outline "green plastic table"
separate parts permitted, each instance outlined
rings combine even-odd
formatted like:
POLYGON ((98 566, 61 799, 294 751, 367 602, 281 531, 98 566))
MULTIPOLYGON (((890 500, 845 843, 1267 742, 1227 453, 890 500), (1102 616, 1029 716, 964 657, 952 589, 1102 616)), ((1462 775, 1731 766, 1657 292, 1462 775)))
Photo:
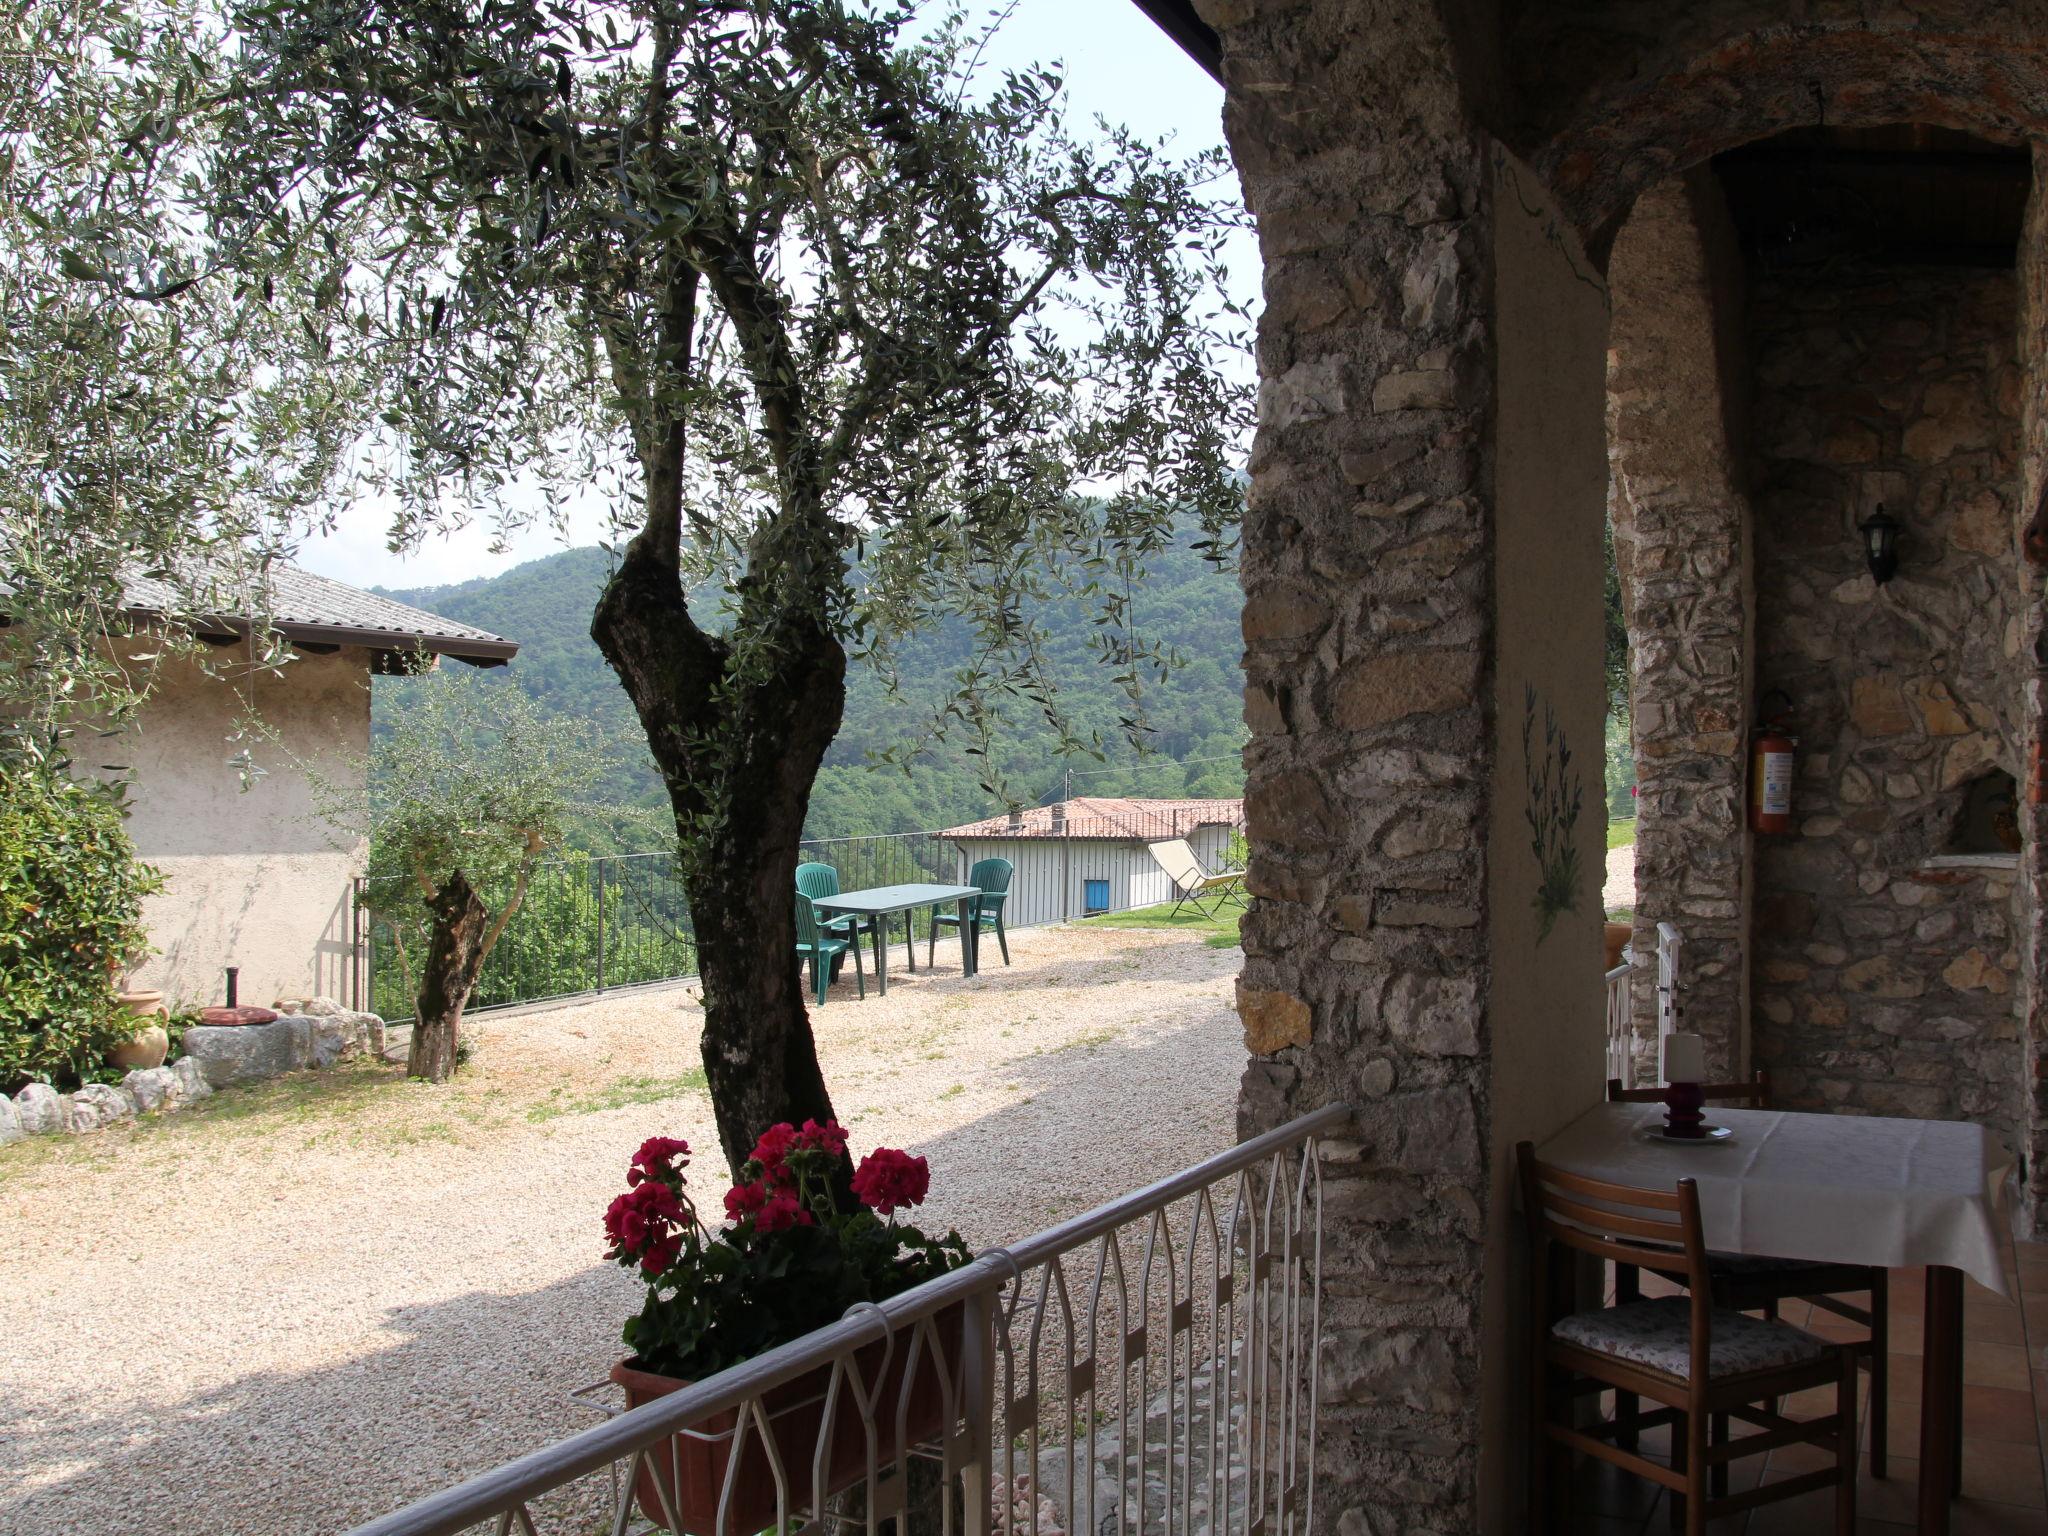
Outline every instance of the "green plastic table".
POLYGON ((899 914, 904 915, 911 973, 915 971, 914 913, 954 901, 959 909, 963 946, 963 975, 971 977, 978 971, 978 924, 973 921, 974 903, 983 894, 976 886, 921 884, 898 885, 845 892, 813 901, 820 914, 851 915, 866 919, 876 938, 876 967, 879 993, 887 995, 886 954, 889 941, 887 921, 899 914))

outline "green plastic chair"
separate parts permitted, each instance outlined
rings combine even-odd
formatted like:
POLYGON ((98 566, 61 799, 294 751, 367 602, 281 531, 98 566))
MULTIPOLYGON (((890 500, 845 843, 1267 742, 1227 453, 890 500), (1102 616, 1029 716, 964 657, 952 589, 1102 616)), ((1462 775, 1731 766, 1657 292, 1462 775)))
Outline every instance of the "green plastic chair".
MULTIPOLYGON (((798 865, 795 874, 796 889, 814 902, 837 895, 841 890, 836 868, 822 862, 809 862, 798 865)), ((831 935, 848 936, 857 934, 860 924, 858 914, 845 914, 838 917, 816 916, 819 927, 831 935)))
MULTIPOLYGON (((982 894, 973 899, 973 916, 979 929, 994 928, 1005 966, 1010 964, 1003 918, 1003 910, 1014 871, 1011 861, 1000 858, 978 860, 970 869, 967 883, 978 888, 982 894)), ((941 925, 959 927, 961 920, 957 913, 935 913, 932 918, 928 957, 928 965, 935 959, 936 941, 941 925)))
POLYGON ((811 980, 818 1005, 824 1006, 830 977, 830 961, 850 948, 856 968, 858 996, 865 1000, 864 972, 857 931, 843 930, 823 924, 810 896, 798 891, 795 898, 796 944, 800 980, 803 962, 808 959, 811 971, 811 980))

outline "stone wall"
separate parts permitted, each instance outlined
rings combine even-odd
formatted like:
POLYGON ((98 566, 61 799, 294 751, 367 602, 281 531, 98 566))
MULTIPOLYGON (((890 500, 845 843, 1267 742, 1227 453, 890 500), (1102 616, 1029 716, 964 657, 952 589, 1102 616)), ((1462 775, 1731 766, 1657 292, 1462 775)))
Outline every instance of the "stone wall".
POLYGON ((1747 1012, 1745 745, 1751 687, 1748 660, 1750 511, 1740 464, 1745 388, 1740 258, 1718 183, 1706 170, 1664 182, 1640 199, 1616 240, 1609 271, 1614 308, 1608 379, 1609 503, 1631 647, 1633 722, 1638 777, 1633 1005, 1637 1082, 1657 1082, 1656 928, 1670 921, 1686 940, 1681 1023, 1706 1037, 1714 1077, 1732 1075, 1743 1061, 1747 1012))
POLYGON ((1970 1116, 2011 1132, 2021 1119, 2013 985, 2017 962, 2010 869, 1928 866, 1947 850, 1968 784, 1988 771, 2017 768, 2009 664, 2020 376, 2014 347, 2015 289, 2011 273, 1950 268, 1868 270, 1837 264, 1824 271, 1760 273, 1750 313, 1756 372, 1758 687, 1790 693, 1800 741, 1794 836, 1757 838, 1753 997, 1754 1061, 1771 1069, 1778 1098, 1788 1106, 1936 1117, 1970 1116), (1903 524, 1899 575, 1880 589, 1868 573, 1855 525, 1881 504, 1903 524))
POLYGON ((1479 1448, 1480 1293, 1485 1264, 1489 1032, 1484 824, 1492 738, 1486 707, 1490 599, 1491 234, 1484 146, 1469 124, 1452 38, 1432 6, 1397 7, 1365 26, 1344 7, 1295 8, 1203 1, 1225 47, 1226 132, 1258 230, 1266 278, 1258 360, 1263 389, 1243 547, 1250 907, 1239 996, 1249 1054, 1239 1118, 1247 1134, 1334 1099, 1360 1106, 1355 1139, 1330 1146, 1326 1169, 1319 1528, 1361 1536, 1474 1529, 1479 1448))
POLYGON ((2022 527, 2036 533, 2038 510, 2048 489, 2048 190, 2048 149, 2037 142, 2033 151, 2034 181, 2019 249, 2019 349, 2023 372, 2019 501, 2005 551, 2016 572, 2018 618, 2013 669, 2024 751, 2019 814, 2023 843, 2015 906, 2022 960, 2016 1001, 2026 1051, 2022 1090, 2026 1124, 2019 1145, 2026 1226, 2038 1236, 2048 1201, 2048 993, 2042 978, 2048 963, 2048 754, 2044 754, 2044 723, 2048 721, 2048 630, 2044 630, 2042 562, 2048 555, 2037 539, 2020 537, 2022 527))

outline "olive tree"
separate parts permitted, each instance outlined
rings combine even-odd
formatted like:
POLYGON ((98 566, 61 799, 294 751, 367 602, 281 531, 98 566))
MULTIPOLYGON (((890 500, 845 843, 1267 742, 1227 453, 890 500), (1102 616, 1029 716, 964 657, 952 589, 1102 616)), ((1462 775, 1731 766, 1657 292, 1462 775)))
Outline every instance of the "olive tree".
POLYGON ((361 415, 345 369, 319 360, 303 325, 314 287, 296 275, 303 253, 259 205, 216 219, 202 204, 214 123, 193 108, 226 86, 220 18, 195 0, 43 0, 0 8, 0 621, 0 753, 36 759, 68 756, 63 740, 83 723, 117 728, 147 695, 165 658, 225 664, 192 637, 191 618, 253 611, 257 640, 233 664, 275 665, 282 653, 265 638, 263 565, 282 552, 286 520, 331 479, 361 415), (152 576, 165 608, 145 634, 125 641, 124 582, 152 576))
POLYGON ((1220 155, 1180 160, 1115 128, 1069 132, 1053 72, 977 73, 983 41, 958 13, 929 26, 909 4, 836 0, 266 0, 228 5, 233 80, 160 127, 167 138, 208 126, 210 219, 224 228, 256 216, 279 247, 311 254, 308 336, 369 394, 377 464, 402 542, 480 507, 553 506, 572 494, 607 497, 621 543, 591 631, 632 699, 673 806, 706 1003, 702 1049, 724 1149, 737 1164, 766 1124, 831 1114, 793 964, 792 876, 811 787, 842 714, 849 659, 885 668, 900 637, 945 618, 970 625, 979 642, 935 731, 964 733, 973 752, 1018 708, 1040 711, 1077 747, 1041 665, 1040 604, 1065 592, 1097 603, 1101 657, 1132 697, 1162 657, 1133 621, 1132 590, 1181 519, 1223 552, 1242 497, 1237 464, 1248 408, 1238 315, 1223 298, 1221 254, 1235 211, 1220 155), (685 591, 710 578, 724 595, 717 613, 692 614, 685 591))
POLYGON ((483 966, 524 901, 531 876, 543 857, 561 848, 585 795, 611 766, 607 745, 595 729, 581 720, 543 714, 529 696, 507 682, 437 669, 399 686, 404 696, 355 773, 340 781, 309 770, 323 816, 338 829, 370 841, 366 905, 391 926, 407 988, 417 1006, 408 1059, 408 1074, 440 1083, 456 1069, 462 1015, 483 966), (424 936, 416 957, 407 934, 424 936))

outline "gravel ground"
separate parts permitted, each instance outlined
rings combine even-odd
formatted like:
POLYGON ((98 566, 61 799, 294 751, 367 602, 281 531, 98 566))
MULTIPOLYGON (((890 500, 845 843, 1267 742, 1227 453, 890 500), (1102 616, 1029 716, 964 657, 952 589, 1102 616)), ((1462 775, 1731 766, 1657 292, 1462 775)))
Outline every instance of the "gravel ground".
POLYGON ((1603 893, 1603 908, 1605 912, 1632 911, 1636 903, 1635 845, 1631 843, 1606 852, 1603 893))
MULTIPOLYGON (((619 1353, 618 1326, 637 1303, 630 1276, 601 1262, 600 1216, 636 1143, 657 1130, 716 1148, 708 1099, 696 1085, 699 1014, 683 988, 476 1022, 476 1054, 455 1084, 433 1089, 367 1064, 221 1094, 197 1109, 79 1139, 41 1138, 0 1156, 0 1533, 333 1533, 590 1423, 563 1394, 602 1375, 619 1353)), ((977 1246, 1018 1237, 1229 1145, 1242 1046, 1227 994, 1241 956, 1165 931, 1054 928, 1013 935, 1014 967, 904 975, 898 950, 888 999, 856 1002, 850 977, 815 1018, 823 1063, 856 1148, 901 1144, 933 1161, 928 1226, 952 1222, 977 1246)), ((713 1210, 723 1186, 713 1150, 704 1183, 713 1210)))

